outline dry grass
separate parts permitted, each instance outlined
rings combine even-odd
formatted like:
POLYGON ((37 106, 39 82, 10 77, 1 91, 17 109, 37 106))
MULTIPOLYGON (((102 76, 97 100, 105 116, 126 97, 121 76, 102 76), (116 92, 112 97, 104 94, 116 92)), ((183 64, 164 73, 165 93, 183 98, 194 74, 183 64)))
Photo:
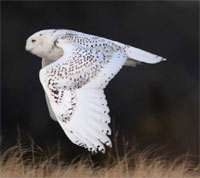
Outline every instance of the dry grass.
MULTIPOLYGON (((188 156, 183 157, 178 159, 167 161, 167 157, 162 156, 155 156, 155 153, 159 152, 158 150, 146 149, 148 150, 138 153, 135 151, 130 151, 124 154, 121 158, 118 156, 113 157, 111 153, 107 153, 106 158, 102 164, 94 164, 90 156, 82 156, 68 164, 67 164, 60 160, 59 156, 59 152, 51 156, 45 156, 42 150, 38 146, 36 150, 33 145, 32 149, 23 148, 21 144, 18 145, 9 149, 3 152, 0 159, 0 170, 1 168, 0 177, 3 178, 20 178, 27 177, 25 178, 42 177, 53 177, 51 178, 62 177, 68 178, 71 177, 98 177, 102 178, 107 177, 116 177, 114 178, 123 177, 150 178, 186 178, 199 177, 200 166, 196 166, 189 160, 188 156)), ((116 147, 115 149, 116 153, 118 151, 116 147)))

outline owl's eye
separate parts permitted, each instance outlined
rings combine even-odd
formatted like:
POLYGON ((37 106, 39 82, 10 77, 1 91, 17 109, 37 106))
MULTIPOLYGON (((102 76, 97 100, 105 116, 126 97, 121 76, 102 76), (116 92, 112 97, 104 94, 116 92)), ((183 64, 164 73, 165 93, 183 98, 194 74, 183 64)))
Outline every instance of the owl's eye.
POLYGON ((33 39, 32 42, 33 43, 37 41, 33 39))

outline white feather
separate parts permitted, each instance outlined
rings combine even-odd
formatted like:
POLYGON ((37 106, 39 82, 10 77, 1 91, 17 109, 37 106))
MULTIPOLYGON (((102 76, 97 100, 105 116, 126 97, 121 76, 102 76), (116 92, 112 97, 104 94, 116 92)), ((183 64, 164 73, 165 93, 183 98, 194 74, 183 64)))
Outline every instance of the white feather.
POLYGON ((51 118, 55 121, 57 121, 57 119, 55 113, 53 112, 51 104, 47 95, 45 93, 45 97, 46 99, 47 105, 49 112, 51 118))
POLYGON ((83 87, 84 88, 100 88, 104 89, 112 78, 117 74, 122 67, 126 61, 127 60, 127 56, 124 54, 119 52, 115 52, 117 53, 113 54, 112 58, 108 64, 100 71, 94 79, 83 87))
POLYGON ((153 54, 137 48, 129 46, 127 46, 127 50, 126 51, 129 59, 137 60, 138 61, 147 63, 152 64, 158 63, 159 62, 167 60, 164 58, 153 54))

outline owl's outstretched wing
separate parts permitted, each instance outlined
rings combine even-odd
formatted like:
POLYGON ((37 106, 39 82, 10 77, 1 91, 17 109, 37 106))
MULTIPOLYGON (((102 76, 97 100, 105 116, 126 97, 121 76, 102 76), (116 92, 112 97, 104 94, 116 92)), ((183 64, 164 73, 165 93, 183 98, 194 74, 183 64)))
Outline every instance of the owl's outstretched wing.
POLYGON ((89 151, 96 152, 100 151, 104 153, 105 149, 104 144, 111 147, 112 143, 107 135, 111 135, 111 131, 108 125, 110 122, 109 111, 103 90, 111 79, 116 75, 126 61, 127 57, 122 51, 116 52, 111 55, 106 55, 95 49, 74 46, 58 41, 57 45, 63 49, 64 55, 56 61, 46 66, 40 70, 40 79, 52 109, 54 115, 66 134, 72 142, 80 146, 86 147, 89 151))

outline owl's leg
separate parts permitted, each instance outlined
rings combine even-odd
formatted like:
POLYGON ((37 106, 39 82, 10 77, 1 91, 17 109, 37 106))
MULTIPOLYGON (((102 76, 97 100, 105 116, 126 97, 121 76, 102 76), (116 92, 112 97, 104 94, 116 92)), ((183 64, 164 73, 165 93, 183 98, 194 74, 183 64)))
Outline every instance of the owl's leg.
POLYGON ((134 67, 141 62, 131 59, 127 59, 124 65, 125 66, 129 66, 134 67))

